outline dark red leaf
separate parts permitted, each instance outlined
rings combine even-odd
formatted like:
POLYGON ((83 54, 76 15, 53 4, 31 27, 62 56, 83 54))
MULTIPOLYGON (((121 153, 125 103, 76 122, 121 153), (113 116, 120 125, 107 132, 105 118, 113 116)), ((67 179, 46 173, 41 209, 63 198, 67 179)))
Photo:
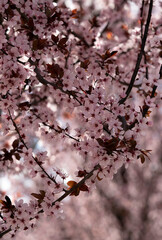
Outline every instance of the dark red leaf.
POLYGON ((66 43, 68 39, 69 38, 62 38, 59 42, 59 44, 58 42, 59 47, 64 47, 64 46, 66 43))
POLYGON ((19 153, 14 153, 14 157, 15 156, 17 160, 20 160, 21 157, 20 157, 19 153))
POLYGON ((78 173, 77 177, 83 177, 87 174, 86 170, 81 171, 83 170, 79 170, 78 173))
POLYGON ((37 199, 39 204, 42 203, 46 193, 45 192, 44 190, 40 190, 40 192, 39 190, 40 194, 35 193, 31 193, 31 195, 37 199))
POLYGON ((52 40, 56 43, 57 43, 59 39, 58 36, 56 36, 52 34, 51 37, 52 40))
POLYGON ((13 141, 12 146, 14 149, 18 147, 19 143, 19 139, 17 139, 13 141))
POLYGON ((82 191, 89 191, 88 187, 84 184, 82 185, 80 185, 82 186, 78 188, 82 191))

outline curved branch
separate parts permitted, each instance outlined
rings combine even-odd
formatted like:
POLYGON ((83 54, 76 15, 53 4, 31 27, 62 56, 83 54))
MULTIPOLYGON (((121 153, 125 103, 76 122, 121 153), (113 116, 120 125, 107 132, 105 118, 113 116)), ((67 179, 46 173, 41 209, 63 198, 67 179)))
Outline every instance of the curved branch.
POLYGON ((129 85, 126 91, 126 97, 121 99, 120 98, 119 104, 123 104, 127 99, 132 89, 138 73, 140 65, 142 58, 142 54, 143 56, 146 41, 148 34, 149 27, 151 19, 153 4, 153 0, 150 0, 149 9, 147 18, 147 22, 146 22, 144 34, 142 40, 141 49, 139 54, 138 55, 135 68, 129 85))

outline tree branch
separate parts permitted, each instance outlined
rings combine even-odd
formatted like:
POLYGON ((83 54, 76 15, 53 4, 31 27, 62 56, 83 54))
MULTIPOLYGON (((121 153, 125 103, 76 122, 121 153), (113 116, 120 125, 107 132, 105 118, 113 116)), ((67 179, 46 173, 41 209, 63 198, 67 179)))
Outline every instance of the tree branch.
POLYGON ((84 184, 86 180, 90 178, 93 174, 94 171, 100 168, 100 165, 98 164, 93 168, 94 169, 90 171, 92 172, 90 172, 79 182, 75 185, 68 191, 67 191, 59 198, 52 203, 52 207, 56 202, 60 202, 61 201, 73 192, 78 188, 84 184))
MULTIPOLYGON (((26 149, 28 149, 28 147, 24 141, 22 137, 16 124, 13 119, 9 110, 8 110, 10 117, 11 120, 13 124, 18 135, 20 140, 26 149)), ((37 159, 38 158, 36 158, 32 156, 32 157, 37 164, 48 178, 53 182, 56 184, 57 184, 56 180, 48 174, 42 166, 37 159)))
POLYGON ((123 104, 127 99, 132 89, 138 73, 140 65, 142 58, 142 54, 143 56, 146 41, 148 34, 149 27, 151 19, 153 4, 153 0, 150 0, 149 9, 148 13, 147 20, 145 27, 144 35, 142 39, 142 43, 140 53, 138 55, 135 68, 129 85, 126 91, 126 97, 121 99, 120 98, 119 104, 123 104))

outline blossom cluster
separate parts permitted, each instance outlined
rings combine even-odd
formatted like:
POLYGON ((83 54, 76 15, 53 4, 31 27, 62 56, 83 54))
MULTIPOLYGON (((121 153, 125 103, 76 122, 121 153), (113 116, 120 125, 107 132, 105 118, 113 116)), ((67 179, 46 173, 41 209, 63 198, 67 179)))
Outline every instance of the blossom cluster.
POLYGON ((7 147, 2 144, 0 151, 0 166, 6 174, 9 172, 16 175, 20 168, 23 173, 37 182, 40 187, 30 195, 36 200, 30 200, 29 204, 19 200, 13 204, 7 195, 5 200, 1 200, 2 207, 1 220, 1 233, 9 232, 14 237, 17 231, 32 229, 42 212, 48 216, 58 216, 62 213, 61 201, 69 195, 78 195, 80 190, 90 192, 95 183, 105 177, 112 179, 122 165, 128 167, 130 163, 140 159, 142 163, 149 157, 150 149, 144 149, 140 140, 144 129, 151 125, 149 118, 154 108, 159 106, 160 98, 158 94, 159 79, 162 78, 162 70, 160 56, 161 43, 160 38, 160 33, 154 26, 157 20, 153 18, 151 23, 153 27, 149 30, 153 1, 150 0, 148 15, 139 23, 128 17, 124 8, 120 12, 118 8, 114 12, 110 9, 101 11, 98 16, 90 16, 88 20, 85 13, 75 9, 70 11, 64 4, 57 4, 50 0, 46 1, 14 0, 3 0, 0 4, 0 60, 1 69, 0 74, 0 84, 1 136, 9 142, 7 147), (64 159, 59 158, 63 163, 66 158, 66 152, 71 152, 79 155, 83 164, 75 175, 82 180, 67 189, 65 182, 67 176, 62 169, 55 166, 55 160, 64 152, 64 159), (33 139, 44 144, 44 150, 34 146, 33 139), (124 16, 122 23, 120 16, 124 16))

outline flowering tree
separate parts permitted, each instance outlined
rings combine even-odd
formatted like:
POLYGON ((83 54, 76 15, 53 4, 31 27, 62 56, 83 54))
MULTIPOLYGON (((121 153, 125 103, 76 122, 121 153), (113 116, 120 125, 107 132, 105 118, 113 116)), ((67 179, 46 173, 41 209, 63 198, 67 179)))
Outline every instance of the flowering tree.
POLYGON ((158 87, 158 80, 162 78, 160 29, 162 25, 159 12, 153 15, 153 10, 160 7, 160 2, 151 0, 147 1, 102 1, 103 7, 99 10, 93 1, 86 7, 86 1, 75 1, 76 9, 69 10, 63 1, 1 0, 0 5, 0 62, 1 70, 0 89, 1 129, 0 156, 1 174, 8 176, 19 176, 20 190, 17 191, 28 200, 18 199, 18 196, 14 199, 1 191, 0 237, 7 238, 15 237, 19 232, 34 229, 42 215, 55 218, 62 215, 62 202, 69 196, 80 196, 80 192, 90 193, 96 184, 104 178, 111 179, 122 166, 128 167, 132 162, 139 161, 143 163, 149 159, 151 149, 144 148, 142 134, 147 131, 151 123, 152 111, 158 108, 160 99, 158 87), (22 179, 32 179, 32 189, 26 189, 22 179), (131 17, 131 7, 133 3, 139 10, 135 16, 131 17))

